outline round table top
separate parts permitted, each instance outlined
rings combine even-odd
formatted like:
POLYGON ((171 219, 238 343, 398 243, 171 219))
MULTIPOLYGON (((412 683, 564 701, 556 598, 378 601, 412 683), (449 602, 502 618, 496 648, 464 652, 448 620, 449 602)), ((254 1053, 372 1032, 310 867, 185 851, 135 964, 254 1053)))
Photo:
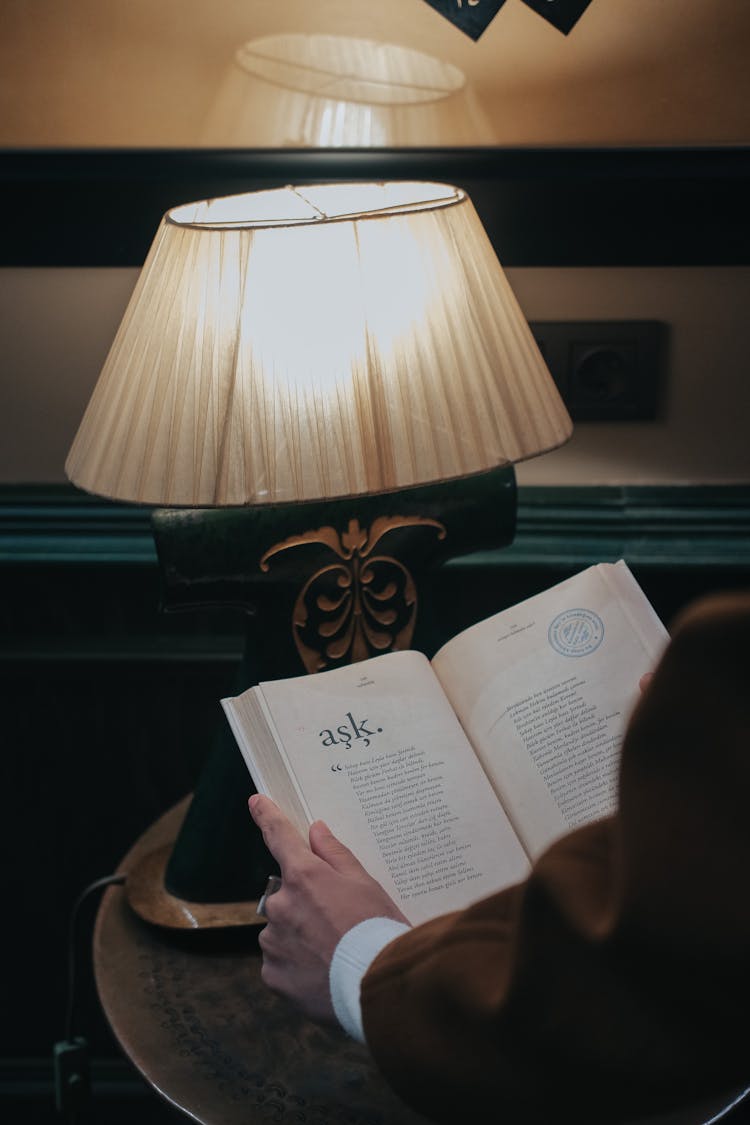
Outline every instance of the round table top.
MULTIPOLYGON (((169 930, 143 922, 128 904, 123 886, 113 886, 103 895, 94 930, 94 973, 103 1009, 121 1048, 150 1085, 169 1103, 199 1125, 425 1125, 425 1119, 406 1108, 380 1077, 365 1048, 352 1041, 342 1031, 313 1024, 261 982, 257 927, 216 930, 169 930)), ((188 804, 188 798, 155 822, 139 839, 120 864, 120 873, 126 873, 150 853, 174 840, 188 804)), ((676 1113, 639 1119, 637 1125, 703 1125, 717 1120, 748 1091, 737 1091, 676 1113)))
MULTIPOLYGON (((252 1125, 271 1121, 280 1125, 367 1125, 418 1125, 425 1120, 407 1109, 381 1079, 366 1050, 337 1029, 312 1024, 288 1002, 271 992, 261 981, 256 927, 206 931, 163 930, 141 920, 129 906, 122 886, 112 886, 104 894, 96 919, 93 954, 95 979, 103 1009, 121 1048, 150 1085, 170 1104, 201 1125, 252 1125)), ((124 874, 150 852, 174 839, 187 806, 187 799, 158 820, 141 836, 119 867, 124 874)))

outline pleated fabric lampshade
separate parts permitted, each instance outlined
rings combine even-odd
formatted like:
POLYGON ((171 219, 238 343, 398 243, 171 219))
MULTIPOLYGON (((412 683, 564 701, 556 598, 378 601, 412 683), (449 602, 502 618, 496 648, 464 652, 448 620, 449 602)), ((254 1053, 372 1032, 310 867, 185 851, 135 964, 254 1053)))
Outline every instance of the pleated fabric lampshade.
POLYGON ((88 491, 115 499, 166 506, 258 505, 376 493, 463 476, 527 458, 561 445, 571 434, 571 422, 472 203, 463 190, 443 183, 313 184, 179 205, 164 216, 68 457, 65 469, 73 482, 88 491))
POLYGON ((246 42, 236 51, 202 127, 202 142, 213 146, 272 147, 371 147, 483 145, 496 143, 495 133, 477 95, 458 67, 410 47, 347 36, 299 33, 268 36, 246 42))

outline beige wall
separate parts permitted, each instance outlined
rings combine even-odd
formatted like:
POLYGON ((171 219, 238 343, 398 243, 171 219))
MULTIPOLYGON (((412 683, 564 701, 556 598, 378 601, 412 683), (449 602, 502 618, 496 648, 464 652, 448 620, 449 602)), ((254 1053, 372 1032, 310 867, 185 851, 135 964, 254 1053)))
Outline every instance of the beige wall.
MULTIPOLYGON (((461 69, 490 118, 496 144, 736 143, 750 140, 750 3, 746 0, 595 0, 567 37, 519 0, 508 0, 476 44, 421 0, 190 0, 2 0, 0 42, 0 145, 13 146, 184 146, 225 143, 225 133, 203 131, 237 48, 248 39, 284 33, 316 32, 368 38, 422 50, 461 69)), ((475 139, 468 134, 449 141, 470 144, 475 139)), ((253 146, 252 134, 237 143, 253 146)))
MULTIPOLYGON (((528 319, 656 319, 666 321, 670 330, 667 412, 664 420, 652 423, 579 424, 571 442, 560 450, 517 467, 521 484, 668 483, 723 483, 750 480, 750 373, 746 356, 745 336, 750 294, 750 268, 640 269, 516 269, 507 271, 528 319)), ((63 461, 138 274, 134 269, 0 269, 0 353, 4 369, 0 384, 0 483, 64 481, 63 461)))
MULTIPOLYGON (((595 0, 569 36, 564 36, 519 0, 508 0, 476 44, 419 0, 120 0, 3 0, 0 42, 0 146, 186 146, 224 142, 204 129, 237 47, 247 39, 288 32, 339 33, 416 47, 460 68, 489 119, 496 144, 718 144, 750 140, 750 0, 595 0)), ((725 481, 748 480, 748 368, 744 345, 750 269, 516 269, 510 274, 529 319, 660 319, 670 326, 668 413, 662 421, 646 424, 580 425, 566 448, 519 467, 519 480, 529 483, 725 481)), ((0 270, 0 481, 62 481, 64 457, 133 285, 136 270, 0 270)))

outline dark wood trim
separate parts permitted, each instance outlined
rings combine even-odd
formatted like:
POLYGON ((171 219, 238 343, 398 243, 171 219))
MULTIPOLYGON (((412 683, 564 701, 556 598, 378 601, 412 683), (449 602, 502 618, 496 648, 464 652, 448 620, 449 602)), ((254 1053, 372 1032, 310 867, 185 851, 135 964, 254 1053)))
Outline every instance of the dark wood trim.
MULTIPOLYGON (((163 612, 164 594, 148 509, 99 500, 67 485, 39 486, 0 487, 0 575, 10 596, 6 603, 0 665, 24 676, 36 666, 61 670, 67 678, 101 672, 105 665, 135 672, 149 666, 178 676, 192 670, 205 678, 237 665, 251 619, 244 613, 218 606, 179 612, 163 612)), ((469 624, 533 594, 596 562, 626 560, 665 622, 685 603, 707 591, 750 586, 750 484, 721 486, 520 487, 515 540, 506 548, 474 552, 449 561, 435 577, 434 592, 446 639, 469 624)))
POLYGON ((494 148, 349 150, 7 150, 0 153, 0 199, 6 219, 0 244, 0 266, 141 266, 163 212, 180 202, 293 183, 340 180, 428 178, 460 184, 470 193, 504 266, 585 266, 742 265, 750 263, 747 211, 750 147, 573 148, 494 148))
POLYGON ((155 567, 158 561, 150 526, 150 512, 148 508, 110 502, 81 492, 69 485, 28 485, 0 486, 0 564, 22 564, 129 565, 155 567))
POLYGON ((515 541, 494 563, 499 566, 584 566, 596 561, 614 561, 623 557, 632 567, 673 570, 733 570, 746 581, 750 581, 750 484, 716 485, 548 487, 519 489, 519 511, 515 541))
MULTIPOLYGON (((723 485, 519 487, 517 532, 512 546, 500 550, 477 552, 449 562, 445 569, 573 566, 620 556, 641 566, 690 568, 718 566, 750 571, 750 484, 723 485)), ((68 485, 0 486, 0 565, 157 567, 148 508, 109 502, 84 494, 68 485)))

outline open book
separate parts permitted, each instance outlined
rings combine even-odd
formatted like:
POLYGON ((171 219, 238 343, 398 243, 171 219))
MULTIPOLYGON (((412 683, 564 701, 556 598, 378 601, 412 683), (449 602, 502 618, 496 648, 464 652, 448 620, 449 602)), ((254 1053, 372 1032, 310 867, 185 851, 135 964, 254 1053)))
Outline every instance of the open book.
POLYGON ((311 821, 322 818, 390 894, 413 924, 460 907, 524 878, 532 861, 560 835, 614 810, 620 747, 642 674, 654 668, 669 635, 624 562, 594 566, 540 594, 464 630, 443 646, 431 660, 416 651, 393 652, 335 670, 260 684, 221 702, 258 791, 270 795, 306 836, 311 821))

